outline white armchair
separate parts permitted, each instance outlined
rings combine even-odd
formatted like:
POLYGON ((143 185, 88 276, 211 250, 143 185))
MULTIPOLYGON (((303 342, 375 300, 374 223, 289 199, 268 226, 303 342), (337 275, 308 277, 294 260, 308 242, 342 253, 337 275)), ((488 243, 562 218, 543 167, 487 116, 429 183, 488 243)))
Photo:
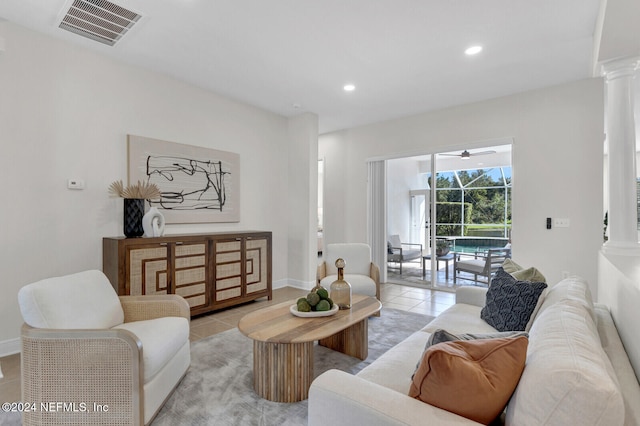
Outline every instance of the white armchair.
POLYGON ((317 282, 324 287, 329 290, 331 283, 337 279, 337 268, 334 262, 339 258, 344 259, 346 265, 344 271, 344 279, 351 284, 352 289, 352 293, 368 295, 380 299, 379 267, 371 261, 371 250, 369 245, 361 243, 335 243, 326 245, 325 261, 318 266, 317 273, 317 282))
POLYGON ((190 312, 188 304, 182 297, 175 295, 143 296, 123 296, 119 298, 105 275, 101 271, 93 270, 66 276, 47 279, 23 287, 18 294, 20 308, 25 323, 22 328, 22 402, 60 402, 74 406, 74 410, 37 411, 23 413, 23 425, 94 424, 149 424, 185 374, 190 364, 189 324, 190 312))

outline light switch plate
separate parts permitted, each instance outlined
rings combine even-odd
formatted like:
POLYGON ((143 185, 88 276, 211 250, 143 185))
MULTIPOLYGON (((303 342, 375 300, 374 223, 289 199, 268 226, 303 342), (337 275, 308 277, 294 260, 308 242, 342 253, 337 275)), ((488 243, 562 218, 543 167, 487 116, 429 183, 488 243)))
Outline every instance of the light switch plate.
POLYGON ((68 189, 81 190, 85 188, 85 185, 84 180, 80 179, 68 179, 67 184, 68 189))

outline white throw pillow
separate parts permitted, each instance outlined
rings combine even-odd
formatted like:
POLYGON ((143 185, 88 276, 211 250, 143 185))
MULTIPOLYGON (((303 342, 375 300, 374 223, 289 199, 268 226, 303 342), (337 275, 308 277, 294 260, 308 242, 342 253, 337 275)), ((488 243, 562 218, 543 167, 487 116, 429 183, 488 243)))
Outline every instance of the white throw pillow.
POLYGON ((540 314, 549 307, 559 302, 570 300, 576 302, 585 307, 594 322, 597 323, 594 309, 594 305, 589 287, 587 281, 577 276, 572 276, 561 281, 549 288, 545 296, 543 304, 539 308, 538 314, 540 314))
POLYGON ((539 314, 530 331, 530 336, 526 367, 507 409, 506 424, 522 426, 535 425, 566 425, 597 426, 622 425, 624 420, 624 405, 622 396, 610 362, 601 346, 596 327, 587 309, 575 301, 566 300, 550 306, 539 314))

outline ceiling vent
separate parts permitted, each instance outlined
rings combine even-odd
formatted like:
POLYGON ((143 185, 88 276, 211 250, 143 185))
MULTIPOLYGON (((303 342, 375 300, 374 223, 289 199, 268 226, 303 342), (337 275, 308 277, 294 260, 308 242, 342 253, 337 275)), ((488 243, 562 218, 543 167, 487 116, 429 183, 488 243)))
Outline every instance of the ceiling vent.
POLYGON ((115 44, 125 35, 142 16, 137 13, 105 0, 72 0, 67 10, 63 9, 64 15, 60 21, 59 28, 63 29, 102 43, 111 46, 115 44))

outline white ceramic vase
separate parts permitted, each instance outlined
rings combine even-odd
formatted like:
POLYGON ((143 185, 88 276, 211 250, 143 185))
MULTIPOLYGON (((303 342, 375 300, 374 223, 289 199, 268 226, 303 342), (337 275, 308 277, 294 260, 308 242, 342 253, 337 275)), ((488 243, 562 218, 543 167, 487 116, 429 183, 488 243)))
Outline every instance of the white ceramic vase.
POLYGON ((142 223, 143 228, 145 237, 159 237, 164 234, 165 222, 164 217, 160 211, 155 207, 151 207, 147 213, 143 216, 142 223))

